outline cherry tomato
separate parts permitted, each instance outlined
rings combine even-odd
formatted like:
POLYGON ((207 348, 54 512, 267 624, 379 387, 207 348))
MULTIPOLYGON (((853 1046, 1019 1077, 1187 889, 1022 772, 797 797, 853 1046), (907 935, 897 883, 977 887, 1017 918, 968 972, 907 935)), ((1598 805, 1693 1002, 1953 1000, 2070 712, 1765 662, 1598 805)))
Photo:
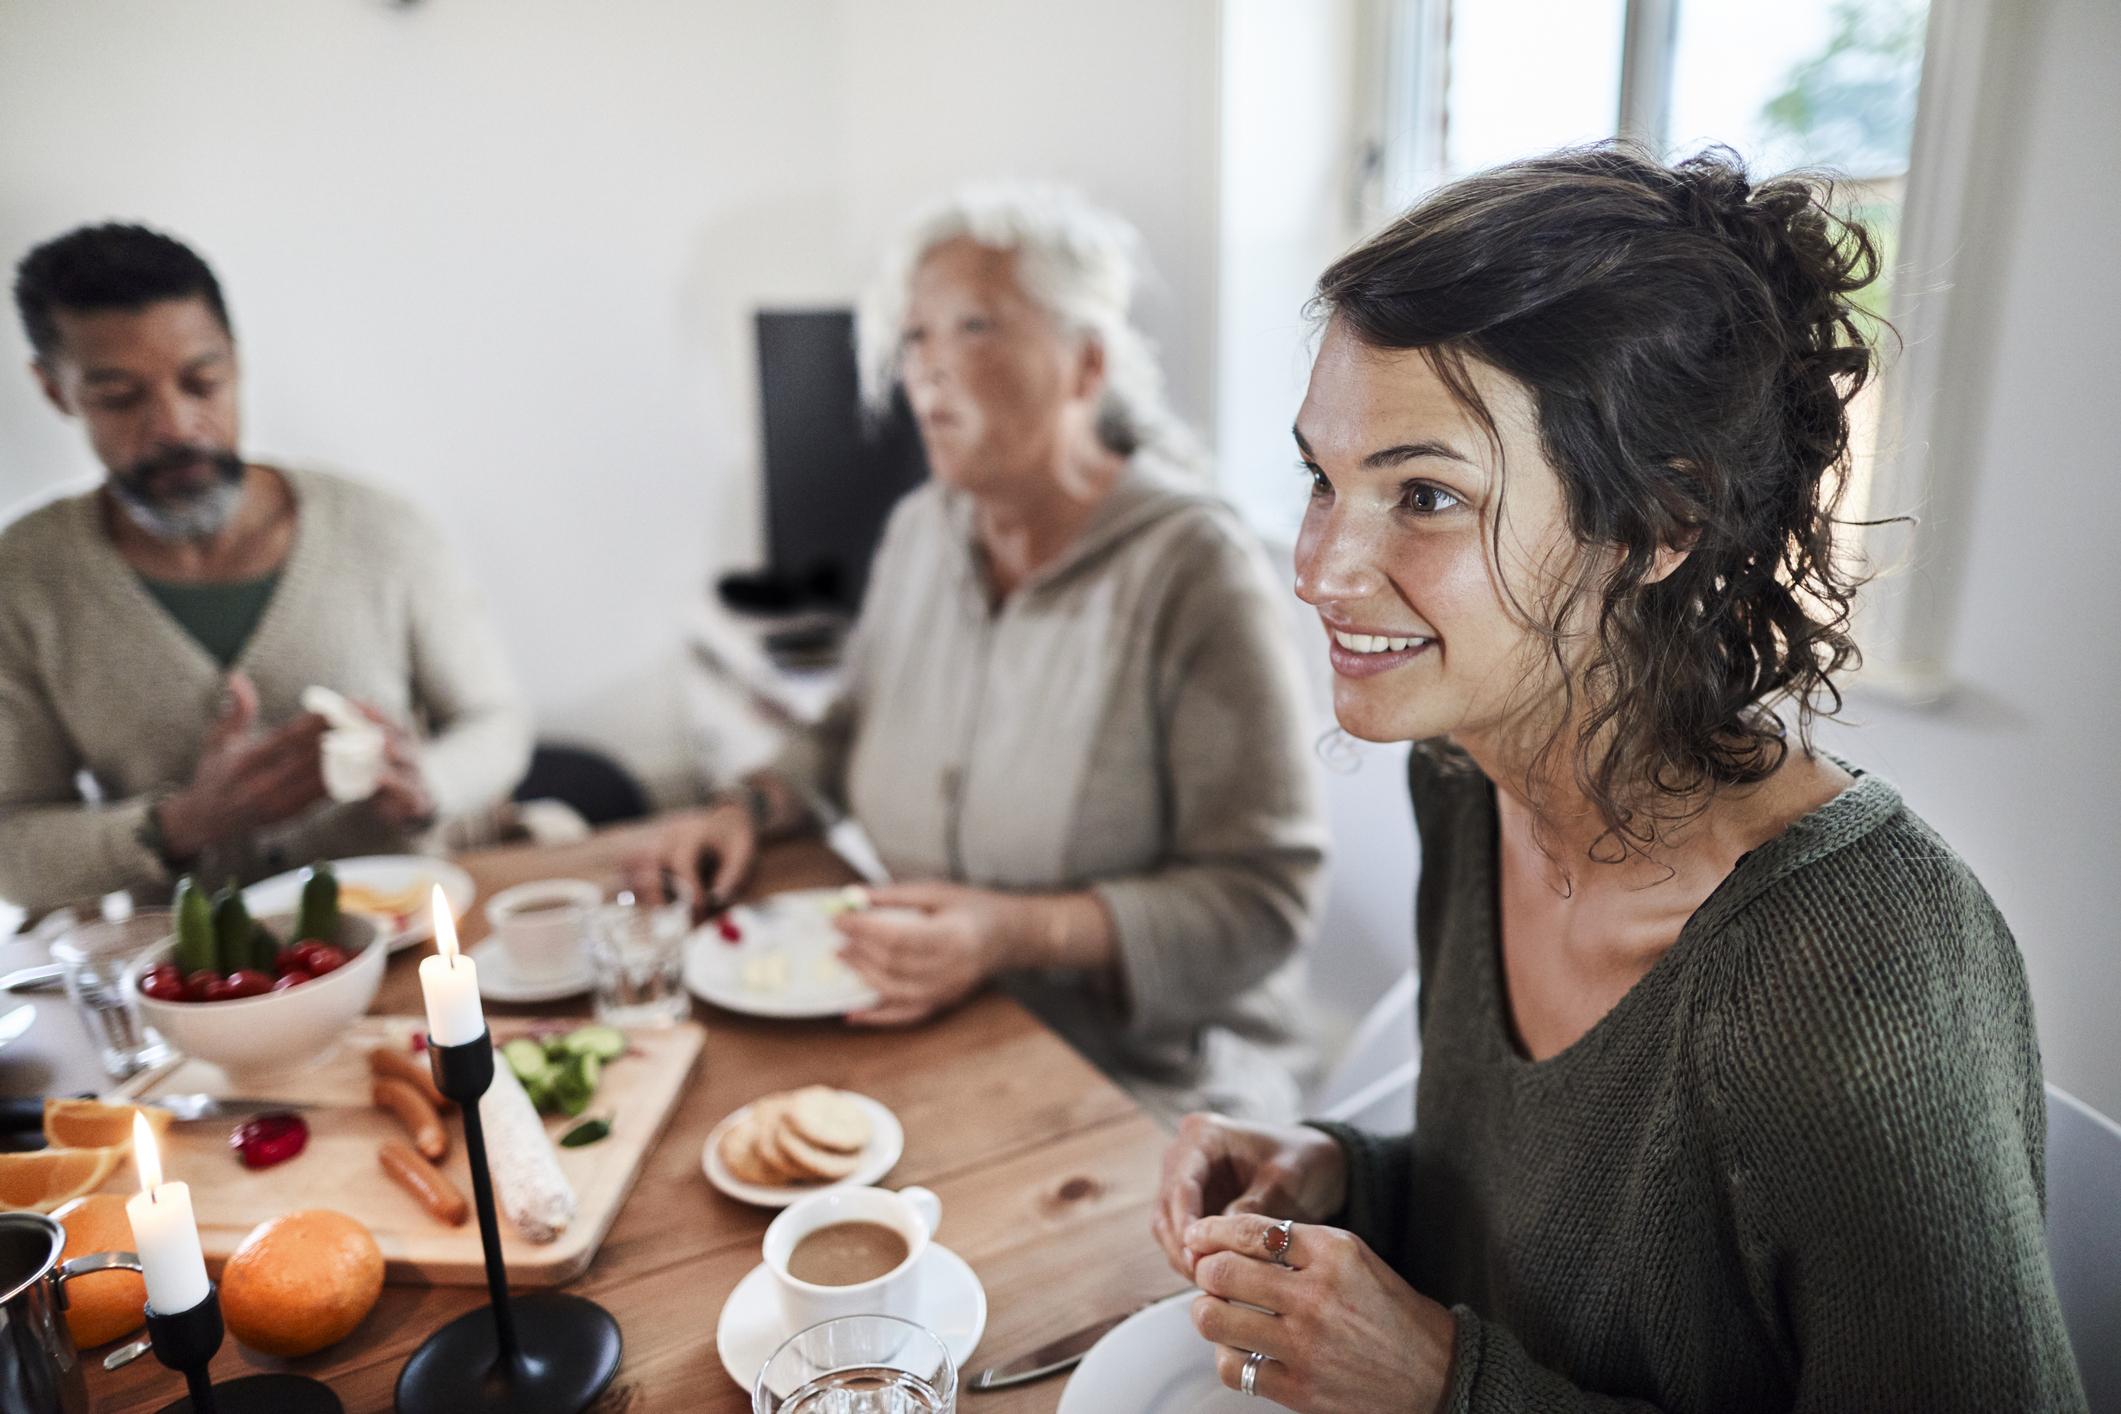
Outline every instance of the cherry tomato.
POLYGON ((144 974, 140 983, 142 993, 157 1000, 168 1002, 180 1002, 187 999, 186 984, 180 972, 174 966, 157 966, 144 974))
POLYGON ((230 974, 227 980, 228 994, 232 997, 252 997, 266 994, 273 988, 275 978, 261 971, 250 969, 241 969, 230 974))
POLYGON ((185 980, 185 988, 186 1000, 195 1002, 210 1000, 209 989, 223 980, 219 974, 205 969, 193 971, 185 980))
POLYGON ((733 920, 725 915, 717 920, 717 930, 722 940, 729 945, 735 945, 741 943, 743 935, 741 931, 733 920))
POLYGON ((303 965, 313 976, 322 976, 338 969, 349 961, 348 955, 342 950, 330 944, 316 944, 308 953, 303 965))
POLYGON ((205 986, 202 1000, 210 1002, 239 999, 242 994, 237 991, 234 983, 225 978, 216 978, 205 986))
POLYGON ((308 970, 298 953, 298 949, 289 948, 280 950, 275 959, 275 968, 278 974, 283 976, 298 972, 306 974, 308 970))
POLYGON ((272 983, 271 990, 275 992, 288 990, 312 979, 308 973, 297 969, 285 972, 272 983))

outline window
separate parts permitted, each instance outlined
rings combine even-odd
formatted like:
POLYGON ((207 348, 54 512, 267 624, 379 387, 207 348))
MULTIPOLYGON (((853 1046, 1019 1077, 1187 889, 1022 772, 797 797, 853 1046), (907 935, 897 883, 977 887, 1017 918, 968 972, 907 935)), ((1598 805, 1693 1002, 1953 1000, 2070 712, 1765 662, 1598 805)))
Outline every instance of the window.
MULTIPOLYGON (((1799 167, 1829 167, 1844 179, 1837 193, 1843 213, 1866 224, 1880 243, 1885 272, 1867 294, 1866 311, 1895 325, 1911 346, 1905 359, 1886 341, 1886 370, 1853 407, 1856 444, 1842 514, 1855 522, 1921 505, 1922 397, 1927 360, 1915 356, 1915 340, 1934 336, 1938 310, 1916 311, 1904 271, 1925 271, 1921 303, 1936 304, 1930 285, 1945 262, 1951 203, 1930 192, 1920 232, 1906 232, 1911 170, 1928 157, 1920 179, 1953 197, 1965 184, 1963 148, 1941 133, 1952 117, 1934 89, 1970 90, 1987 0, 1936 0, 1943 23, 1932 23, 1929 0, 1786 0, 1771 6, 1724 0, 1380 0, 1387 39, 1367 206, 1376 214, 1401 209, 1441 182, 1502 161, 1619 132, 1676 159, 1713 142, 1734 148, 1758 178, 1799 167), (1920 95, 1933 132, 1925 147, 1917 114, 1920 95)), ((1902 596, 1873 587, 1887 611, 1867 614, 1862 637, 1871 664, 1906 661, 1912 640, 1902 596)), ((1849 544, 1874 570, 1889 569, 1913 553, 1907 535, 1851 529, 1849 544)))

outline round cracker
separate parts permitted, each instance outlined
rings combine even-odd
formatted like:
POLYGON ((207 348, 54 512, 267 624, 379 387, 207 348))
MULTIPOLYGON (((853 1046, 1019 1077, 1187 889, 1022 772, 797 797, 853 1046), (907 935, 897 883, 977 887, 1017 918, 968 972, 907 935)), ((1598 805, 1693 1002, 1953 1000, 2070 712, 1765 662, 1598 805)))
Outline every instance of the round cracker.
POLYGON ((776 1159, 799 1169, 816 1180, 837 1181, 850 1177, 860 1166, 860 1154, 845 1154, 820 1148, 806 1140, 784 1117, 782 1124, 772 1134, 769 1143, 771 1151, 776 1159))
POLYGON ((748 1113, 724 1131, 718 1143, 717 1149, 723 1163, 733 1177, 743 1183, 764 1186, 780 1186, 786 1180, 778 1165, 771 1163, 762 1152, 759 1144, 760 1130, 754 1113, 748 1113))
POLYGON ((857 1153, 867 1145, 872 1135, 871 1119, 860 1104, 849 1095, 826 1086, 809 1086, 787 1096, 786 1124, 812 1147, 841 1154, 857 1153))

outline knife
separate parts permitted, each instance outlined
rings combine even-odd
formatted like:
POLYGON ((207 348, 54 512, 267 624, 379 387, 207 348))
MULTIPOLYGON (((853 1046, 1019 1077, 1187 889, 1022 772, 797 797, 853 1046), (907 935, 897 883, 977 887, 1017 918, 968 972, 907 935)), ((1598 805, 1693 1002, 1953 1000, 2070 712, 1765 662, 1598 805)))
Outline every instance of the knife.
POLYGON ((1030 1382, 1070 1368, 1077 1364, 1100 1339, 1139 1312, 1182 1293, 1171 1293, 1122 1314, 1108 1318, 1059 1338, 1022 1357, 981 1371, 972 1380, 970 1388, 976 1391, 996 1390, 1030 1382))
MULTIPOLYGON (((218 1120, 242 1120, 273 1113, 313 1111, 323 1107, 312 1102, 265 1099, 227 1099, 201 1093, 164 1095, 148 1099, 122 1098, 110 1103, 168 1111, 178 1123, 218 1120)), ((0 1133, 30 1132, 42 1129, 45 1101, 42 1097, 12 1097, 0 1099, 0 1133)), ((83 1095, 72 1098, 91 1099, 95 1096, 83 1095)))

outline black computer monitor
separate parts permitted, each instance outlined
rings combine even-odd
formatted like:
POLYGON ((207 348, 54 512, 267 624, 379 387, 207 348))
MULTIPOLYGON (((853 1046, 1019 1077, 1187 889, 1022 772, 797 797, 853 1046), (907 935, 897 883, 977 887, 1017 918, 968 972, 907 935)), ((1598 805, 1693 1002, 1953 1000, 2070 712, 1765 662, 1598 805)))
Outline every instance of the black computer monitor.
POLYGON ((858 607, 883 526, 894 503, 927 475, 918 434, 901 393, 884 417, 866 416, 860 406, 853 314, 846 309, 760 310, 756 315, 769 566, 777 578, 825 586, 825 602, 850 611, 858 607))

